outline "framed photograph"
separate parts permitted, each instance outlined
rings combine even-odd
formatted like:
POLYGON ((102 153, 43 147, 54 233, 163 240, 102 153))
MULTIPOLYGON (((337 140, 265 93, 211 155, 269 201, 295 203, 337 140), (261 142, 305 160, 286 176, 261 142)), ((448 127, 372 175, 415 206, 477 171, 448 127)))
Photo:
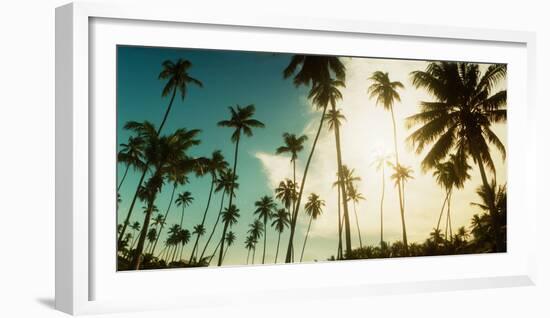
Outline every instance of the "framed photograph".
POLYGON ((75 314, 253 302, 301 300, 414 292, 534 285, 535 253, 531 243, 535 233, 534 166, 528 163, 535 157, 534 90, 534 35, 526 32, 467 29, 359 21, 301 20, 278 16, 221 16, 184 10, 77 3, 56 10, 56 309, 75 314), (145 293, 143 289, 167 291, 162 294, 145 293))

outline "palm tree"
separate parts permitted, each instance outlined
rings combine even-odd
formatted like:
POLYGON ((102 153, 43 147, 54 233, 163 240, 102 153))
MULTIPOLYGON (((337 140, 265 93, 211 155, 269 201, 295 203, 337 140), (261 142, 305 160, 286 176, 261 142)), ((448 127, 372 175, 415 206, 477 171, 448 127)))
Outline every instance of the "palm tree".
MULTIPOLYGON (((377 70, 369 79, 374 82, 368 89, 368 92, 371 98, 376 98, 376 105, 381 104, 385 109, 390 111, 392 120, 395 157, 395 168, 400 166, 397 142, 397 131, 394 110, 394 105, 395 101, 401 102, 400 96, 396 89, 403 89, 404 87, 402 83, 397 81, 391 81, 388 74, 377 70)), ((402 224, 403 243, 404 245, 405 253, 408 253, 408 245, 405 227, 405 211, 403 195, 403 185, 397 183, 402 224)))
POLYGON ((180 228, 180 229, 177 234, 177 242, 182 245, 181 246, 180 254, 179 259, 181 260, 184 247, 188 244, 189 241, 191 236, 190 232, 186 229, 180 228))
POLYGON ((342 203, 343 207, 343 215, 346 249, 346 254, 351 253, 351 236, 348 205, 347 202, 348 195, 347 190, 348 184, 342 180, 344 180, 344 173, 342 161, 340 138, 340 128, 345 117, 340 110, 335 109, 335 103, 331 104, 331 108, 326 116, 326 120, 328 121, 329 129, 335 131, 335 141, 336 145, 338 180, 342 181, 338 187, 341 192, 342 203))
MULTIPOLYGON (((305 135, 298 137, 294 134, 284 133, 282 137, 283 137, 284 145, 277 148, 275 153, 278 154, 289 153, 291 156, 291 163, 293 171, 293 185, 296 186, 296 161, 298 157, 298 153, 303 150, 305 141, 307 140, 307 136, 305 135)), ((294 196, 292 200, 293 210, 292 214, 295 209, 295 205, 296 197, 294 196)), ((296 189, 293 190, 296 192, 296 189)))
POLYGON ((248 236, 247 236, 245 240, 245 248, 248 250, 247 255, 247 260, 246 264, 248 265, 249 261, 250 251, 255 248, 257 241, 252 238, 254 237, 248 236))
POLYGON ((231 205, 223 211, 221 217, 224 224, 224 229, 222 233, 222 236, 220 246, 221 244, 220 251, 221 257, 218 262, 218 266, 222 266, 223 259, 224 243, 227 231, 227 229, 231 227, 235 224, 237 223, 238 219, 240 216, 239 211, 240 211, 235 205, 231 205))
MULTIPOLYGON (((253 223, 249 224, 249 228, 248 233, 251 238, 256 242, 261 238, 264 233, 264 228, 263 223, 259 220, 255 219, 253 223)), ((252 264, 254 264, 255 254, 255 249, 256 243, 254 244, 253 255, 253 259, 252 264)))
POLYGON ((284 209, 277 209, 277 210, 273 215, 273 221, 271 225, 278 232, 278 236, 276 252, 275 259, 275 264, 277 263, 280 241, 282 232, 284 231, 285 227, 288 227, 290 223, 289 216, 291 214, 284 209))
MULTIPOLYGON (((402 190, 402 194, 400 198, 403 207, 405 204, 405 190, 404 186, 406 181, 413 178, 411 174, 413 173, 412 168, 400 165, 392 166, 394 173, 390 176, 394 181, 396 187, 400 188, 402 190)), ((407 238, 406 225, 405 220, 405 216, 402 212, 401 216, 403 236, 403 241, 404 239, 403 245, 405 256, 408 256, 408 244, 406 240, 407 238)))
POLYGON ((476 192, 481 199, 481 203, 471 203, 471 205, 476 206, 486 213, 474 221, 479 224, 479 229, 473 229, 474 236, 477 233, 480 237, 490 242, 491 250, 497 252, 506 252, 506 229, 507 207, 507 188, 506 184, 497 187, 496 180, 493 179, 489 187, 479 186, 476 192))
MULTIPOLYGON (((293 243, 297 217, 299 213, 301 199, 309 168, 323 124, 329 103, 334 107, 337 101, 342 99, 342 95, 338 88, 341 87, 346 87, 343 81, 330 79, 332 80, 320 81, 313 81, 313 86, 309 93, 308 98, 310 98, 317 107, 322 109, 322 114, 318 129, 309 155, 305 166, 304 173, 299 190, 298 198, 295 204, 296 208, 291 218, 291 222, 289 239, 289 243, 286 255, 285 262, 290 263, 293 249, 293 243)), ((347 241, 346 247, 351 251, 351 240, 347 241)))
MULTIPOLYGON (((168 206, 164 215, 165 220, 167 218, 171 209, 172 204, 174 200, 174 196, 178 186, 188 183, 188 177, 184 174, 188 172, 176 165, 171 167, 168 173, 168 178, 172 183, 173 185, 168 206)), ((159 233, 158 238, 163 231, 164 223, 161 223, 161 228, 159 229, 159 233)), ((154 254, 158 240, 153 244, 152 254, 154 254)), ((179 225, 182 226, 182 224, 179 225)))
POLYGON ((195 139, 200 130, 192 130, 178 129, 171 135, 159 137, 156 133, 150 134, 155 131, 151 124, 146 124, 131 122, 126 124, 141 133, 143 129, 147 130, 140 135, 147 136, 145 153, 152 166, 152 175, 144 187, 140 188, 139 194, 141 200, 147 203, 149 210, 146 214, 137 247, 137 251, 131 266, 138 270, 141 261, 141 257, 154 205, 154 202, 163 185, 165 176, 177 167, 182 175, 192 171, 196 164, 197 159, 191 158, 186 155, 186 151, 190 148, 200 143, 199 139, 195 139))
MULTIPOLYGON (((437 183, 445 189, 445 198, 441 209, 436 228, 439 229, 441 220, 446 203, 447 205, 447 218, 445 235, 445 239, 447 239, 447 228, 449 228, 452 233, 452 229, 450 217, 450 206, 452 191, 455 187, 458 189, 463 188, 465 181, 470 178, 468 171, 471 168, 466 161, 462 160, 459 155, 451 154, 448 161, 442 162, 435 165, 433 175, 436 179, 437 183)), ((452 241, 452 235, 451 236, 452 241)))
POLYGON ((351 200, 353 203, 354 213, 356 221, 357 231, 358 229, 358 235, 360 246, 360 248, 363 248, 361 234, 356 208, 356 204, 360 201, 365 199, 363 195, 357 190, 355 185, 353 183, 349 185, 348 192, 348 200, 351 200))
MULTIPOLYGON (((205 234, 206 230, 202 224, 198 224, 193 227, 193 231, 192 234, 195 234, 197 237, 195 245, 191 253, 189 260, 191 263, 193 260, 193 258, 195 250, 198 248, 198 242, 199 238, 205 234)), ((201 260, 195 260, 195 262, 199 262, 201 260)))
POLYGON ((275 196, 284 206, 288 211, 290 217, 291 217, 293 210, 290 209, 291 206, 296 199, 298 194, 297 191, 297 187, 296 183, 289 179, 285 179, 279 183, 279 186, 275 190, 275 196))
POLYGON ((337 100, 343 98, 337 88, 344 86, 345 78, 345 67, 338 57, 331 56, 311 55, 293 55, 289 64, 283 71, 284 79, 293 76, 293 84, 297 87, 302 85, 307 86, 311 85, 310 91, 308 96, 322 112, 318 129, 310 153, 309 153, 301 183, 295 210, 290 217, 291 220, 289 242, 286 255, 285 262, 290 263, 293 252, 293 242, 296 223, 296 217, 299 212, 300 204, 309 168, 323 124, 327 109, 329 103, 335 104, 337 100))
MULTIPOLYGON (((494 146, 501 154, 504 161, 506 154, 505 146, 491 129, 492 124, 506 122, 507 90, 496 90, 497 85, 507 76, 507 68, 505 64, 491 64, 482 73, 479 64, 460 62, 431 62, 424 71, 416 71, 411 73, 413 85, 418 88, 422 87, 434 97, 435 101, 429 102, 424 101, 420 103, 421 112, 406 119, 408 128, 418 125, 423 125, 410 135, 408 139, 416 149, 416 153, 421 153, 427 145, 434 144, 428 152, 422 162, 422 168, 426 170, 433 167, 453 150, 461 156, 461 160, 466 161, 471 158, 480 170, 483 186, 490 190, 490 186, 485 169, 487 167, 494 175, 495 169, 494 164, 490 151, 490 145, 494 146)), ((489 208, 496 214, 495 200, 491 199, 489 208)), ((500 251, 505 243, 499 237, 498 241, 500 251)), ((497 230, 496 235, 501 235, 497 230)))
POLYGON ((384 240, 384 235, 383 237, 384 229, 383 214, 384 208, 385 186, 385 167, 391 165, 391 156, 386 154, 380 154, 375 157, 374 163, 377 170, 381 170, 381 179, 382 177, 381 183, 382 187, 380 203, 380 243, 382 248, 384 240))
POLYGON ((300 262, 302 262, 304 251, 306 246, 307 240, 309 234, 312 221, 321 215, 322 209, 325 205, 324 200, 321 200, 317 194, 311 193, 309 197, 308 196, 308 201, 305 205, 305 210, 306 214, 310 216, 308 227, 304 241, 300 259, 300 262))
POLYGON ((151 246, 156 239, 157 235, 157 231, 156 228, 152 228, 148 231, 147 236, 148 245, 145 249, 146 251, 150 249, 148 248, 151 247, 151 246))
MULTIPOLYGON (((226 171, 221 171, 216 182, 215 193, 222 191, 219 211, 215 222, 210 235, 204 247, 199 259, 202 259, 215 232, 223 211, 224 201, 225 195, 231 192, 231 188, 238 189, 239 185, 237 181, 239 176, 234 176, 231 169, 227 169, 226 171)), ((232 195, 235 196, 235 193, 232 195)))
MULTIPOLYGON (((206 219, 215 185, 219 174, 227 170, 228 164, 220 150, 215 150, 212 154, 211 158, 206 159, 199 167, 199 174, 202 175, 208 173, 211 177, 211 181, 209 193, 205 210, 200 224, 203 228, 206 219)), ((192 259, 198 246, 200 236, 197 236, 195 243, 193 247, 191 255, 191 259, 192 259)))
MULTIPOLYGON (((218 126, 233 128, 234 130, 230 140, 235 144, 235 148, 233 170, 233 176, 237 175, 237 168, 239 144, 241 138, 241 134, 250 137, 253 135, 252 128, 262 128, 266 126, 263 123, 253 118, 255 111, 255 106, 251 104, 242 108, 238 105, 235 107, 228 107, 232 118, 218 122, 218 126)), ((224 244, 224 240, 227 228, 225 227, 222 235, 220 252, 218 262, 218 266, 221 266, 223 256, 224 244)), ((234 187, 231 187, 228 206, 231 207, 233 199, 234 187)))
POLYGON ((254 212, 255 215, 258 215, 259 219, 263 220, 264 236, 264 244, 263 249, 262 264, 266 263, 265 262, 266 241, 267 237, 267 222, 271 219, 274 209, 275 211, 276 205, 272 198, 268 196, 264 196, 257 201, 255 203, 256 210, 254 212))
POLYGON ((181 193, 180 193, 177 198, 175 202, 178 207, 182 206, 182 211, 179 225, 181 226, 179 227, 183 226, 183 221, 185 213, 185 208, 189 206, 194 200, 190 191, 185 191, 181 193))
POLYGON ((132 230, 132 237, 134 237, 134 241, 130 244, 131 248, 132 250, 134 246, 135 245, 137 236, 136 237, 136 232, 140 230, 141 225, 140 223, 136 221, 130 225, 130 229, 132 230))
POLYGON ((227 246, 223 256, 222 261, 224 261, 228 251, 229 247, 233 244, 236 239, 234 232, 230 231, 226 234, 225 240, 227 244, 227 246))
POLYGON ((144 144, 142 138, 130 136, 127 143, 120 144, 121 149, 118 153, 117 157, 119 162, 124 163, 126 166, 125 171, 117 187, 117 191, 119 191, 126 177, 130 167, 132 167, 137 170, 142 171, 144 167, 144 163, 142 159, 143 155, 143 150, 144 144))
MULTIPOLYGON (((159 137, 173 105, 173 103, 176 95, 179 90, 182 100, 186 97, 189 84, 193 84, 199 87, 203 87, 202 82, 192 77, 188 72, 192 65, 191 61, 180 59, 178 59, 175 63, 169 60, 164 61, 162 64, 162 69, 159 75, 159 79, 168 80, 162 91, 162 97, 168 96, 172 90, 172 96, 164 115, 161 123, 157 130, 154 129, 147 134, 152 136, 152 132, 155 132, 155 137, 159 137)), ((138 193, 145 179, 150 164, 149 160, 145 160, 145 164, 143 166, 143 172, 138 183, 131 203, 127 215, 126 220, 130 219, 135 203, 138 197, 138 193)), ((126 227, 123 227, 119 239, 123 237, 126 227)), ((147 143, 147 139, 143 140, 147 143)))

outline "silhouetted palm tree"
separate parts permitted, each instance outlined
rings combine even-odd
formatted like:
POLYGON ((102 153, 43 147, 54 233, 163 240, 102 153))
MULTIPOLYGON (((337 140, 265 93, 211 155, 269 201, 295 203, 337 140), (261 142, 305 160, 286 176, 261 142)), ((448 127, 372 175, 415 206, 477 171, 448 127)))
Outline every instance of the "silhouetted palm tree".
POLYGON ((234 241, 236 240, 236 236, 235 236, 234 232, 230 231, 226 234, 225 240, 227 244, 227 246, 223 256, 222 261, 224 261, 227 254, 227 252, 230 246, 233 245, 234 241))
MULTIPOLYGON (((396 81, 391 81, 388 73, 377 71, 369 78, 374 83, 368 88, 368 92, 371 98, 376 98, 376 104, 382 105, 385 110, 390 110, 393 127, 393 133, 395 157, 395 168, 400 166, 398 149, 397 146, 397 131, 394 110, 394 103, 401 100, 397 89, 404 88, 403 83, 396 81)), ((405 211, 404 201, 402 192, 403 192, 403 184, 397 184, 399 198, 400 210, 402 225, 403 242, 405 253, 408 253, 408 245, 404 219, 405 211)))
MULTIPOLYGON (((453 151, 460 155, 464 162, 471 157, 480 170, 483 186, 490 190, 490 185, 485 171, 486 167, 494 173, 495 169, 489 146, 493 145, 501 153, 504 161, 506 153, 505 146, 491 129, 491 124, 506 122, 507 90, 500 90, 495 92, 495 88, 502 80, 506 78, 507 68, 505 64, 490 64, 482 74, 479 64, 460 62, 432 62, 427 66, 425 71, 416 71, 411 73, 413 85, 418 88, 422 87, 436 99, 432 102, 420 102, 421 112, 406 119, 408 127, 423 125, 413 132, 408 138, 415 148, 417 153, 421 153, 427 145, 434 144, 421 163, 424 170, 431 168, 453 151)), ((494 199, 489 201, 489 208, 496 214, 494 199)), ((504 241, 499 238, 497 242, 502 245, 504 241)), ((500 235, 498 230, 496 235, 500 235)))
POLYGON ((130 225, 130 229, 132 230, 132 236, 134 239, 130 245, 130 249, 133 249, 134 246, 137 241, 137 237, 136 232, 140 231, 141 225, 140 223, 136 221, 130 225))
POLYGON ((353 183, 349 185, 348 192, 348 199, 352 201, 353 203, 354 213, 356 221, 357 231, 358 229, 358 235, 360 246, 360 248, 363 248, 361 233, 356 209, 356 205, 359 201, 364 200, 365 200, 364 196, 357 190, 355 185, 353 183))
MULTIPOLYGON (((291 219, 289 242, 286 255, 285 262, 290 263, 293 249, 293 243, 296 224, 296 219, 299 213, 301 199, 309 168, 323 124, 327 110, 329 104, 335 107, 337 100, 342 99, 342 95, 338 88, 341 87, 345 87, 344 82, 337 80, 328 80, 320 82, 318 81, 313 81, 313 86, 308 96, 318 108, 322 109, 322 114, 318 129, 309 155, 305 166, 304 173, 299 190, 298 198, 296 202, 296 208, 291 219)), ((349 240, 349 244, 345 244, 351 249, 351 240, 349 240)))
POLYGON ((221 257, 218 262, 218 266, 222 266, 223 259, 224 243, 226 235, 227 229, 237 223, 238 219, 240 216, 239 212, 240 210, 234 205, 230 205, 229 207, 225 209, 222 213, 222 221, 224 224, 224 229, 222 233, 220 252, 221 257))
POLYGON ((340 182, 338 188, 341 192, 343 211, 343 217, 345 237, 346 253, 351 253, 351 234, 349 217, 348 200, 347 201, 348 195, 347 190, 348 184, 343 181, 345 177, 344 174, 344 170, 342 162, 341 146, 340 141, 340 128, 345 117, 340 110, 335 109, 335 104, 331 104, 331 109, 325 117, 328 122, 329 130, 333 130, 335 133, 335 137, 337 160, 337 177, 340 182))
POLYGON ((473 218, 477 217, 475 226, 480 228, 478 229, 474 228, 472 231, 475 237, 477 233, 478 241, 483 241, 491 243, 491 251, 498 252, 505 252, 507 243, 506 238, 507 198, 507 185, 501 185, 497 187, 496 181, 493 179, 489 187, 479 186, 476 192, 481 199, 481 203, 471 203, 471 205, 478 207, 486 213, 480 217, 476 215, 473 218))
MULTIPOLYGON (((203 259, 204 255, 213 236, 215 232, 223 211, 224 201, 225 195, 231 192, 231 188, 238 189, 239 185, 237 181, 239 176, 234 176, 230 168, 225 171, 221 171, 216 182, 215 193, 222 191, 222 196, 221 198, 219 211, 215 222, 210 235, 204 247, 199 259, 203 259)), ((235 193, 232 195, 235 196, 235 193)))
POLYGON ((138 137, 134 137, 130 136, 127 143, 125 145, 124 143, 120 144, 121 149, 117 156, 118 162, 124 163, 126 167, 123 176, 120 181, 117 187, 117 191, 119 191, 126 177, 130 167, 132 167, 139 171, 143 171, 145 163, 143 161, 143 152, 144 144, 142 139, 138 137))
MULTIPOLYGON (((277 148, 276 153, 277 154, 289 153, 291 156, 291 163, 293 171, 293 180, 292 185, 296 186, 296 161, 298 157, 298 153, 303 150, 305 141, 307 140, 307 136, 303 135, 299 137, 293 134, 285 133, 284 132, 283 137, 284 145, 277 148)), ((293 197, 292 202, 293 207, 291 215, 292 215, 295 209, 296 196, 293 197)), ((293 191, 296 192, 296 189, 293 191)))
POLYGON ((382 247, 384 240, 384 223, 383 219, 385 190, 385 166, 391 166, 391 156, 386 154, 378 154, 375 158, 374 164, 376 165, 376 169, 381 171, 381 185, 382 187, 380 203, 380 243, 382 247))
POLYGON ((249 262, 249 258, 251 250, 254 249, 257 242, 257 241, 252 238, 254 237, 248 236, 247 236, 245 240, 245 247, 247 250, 247 260, 246 262, 247 266, 249 262))
MULTIPOLYGON (((250 137, 253 135, 252 128, 262 128, 266 126, 263 123, 253 118, 255 111, 255 106, 251 104, 242 108, 238 105, 235 107, 228 107, 232 118, 218 122, 218 126, 233 128, 234 130, 230 140, 235 144, 235 148, 233 169, 234 177, 237 173, 237 168, 239 144, 241 138, 241 134, 250 137)), ((222 235, 220 252, 218 262, 218 266, 221 266, 223 256, 224 244, 224 240, 227 229, 225 226, 222 235)), ((234 193, 234 187, 231 187, 228 206, 231 207, 234 193)))
POLYGON ((277 209, 276 213, 273 214, 273 221, 271 225, 273 227, 275 227, 275 229, 278 233, 277 248, 276 246, 275 264, 277 263, 280 241, 282 232, 284 231, 285 227, 288 227, 290 223, 289 216, 290 214, 284 209, 277 209))
POLYGON ((267 239, 267 222, 271 219, 274 209, 275 211, 276 205, 272 198, 268 196, 264 196, 254 203, 256 209, 254 212, 255 216, 256 214, 260 220, 263 220, 264 236, 264 242, 262 260, 262 264, 266 263, 265 262, 266 241, 267 239))
MULTIPOLYGON (((400 165, 392 166, 394 172, 391 176, 392 180, 394 180, 395 187, 401 188, 402 192, 401 198, 403 207, 405 204, 405 182, 410 179, 412 179, 412 168, 400 165)), ((404 239, 406 239, 406 227, 405 216, 403 213, 401 216, 403 235, 404 239)), ((403 247, 406 254, 403 256, 408 256, 408 243, 403 243, 403 247)))
MULTIPOLYGON (((217 180, 219 174, 227 170, 228 164, 220 150, 215 150, 212 154, 211 158, 206 159, 199 166, 199 175, 210 174, 211 178, 211 182, 210 187, 208 198, 206 206, 201 222, 201 226, 205 227, 204 225, 209 208, 214 187, 217 180)), ((192 250, 191 259, 192 259, 194 255, 196 250, 198 255, 198 245, 200 237, 201 236, 197 236, 195 243, 192 250)))
MULTIPOLYGON (((156 138, 160 135, 172 107, 176 94, 179 91, 183 101, 187 93, 188 85, 193 84, 199 87, 203 86, 201 82, 191 76, 188 72, 192 65, 190 61, 179 59, 175 62, 167 60, 162 63, 162 69, 159 75, 159 79, 167 80, 167 82, 163 89, 162 94, 163 97, 168 96, 172 90, 172 96, 164 115, 161 123, 157 130, 154 130, 156 138)), ((138 197, 138 193, 143 183, 150 165, 150 160, 144 160, 143 172, 138 183, 127 214, 126 220, 130 219, 135 203, 138 197)), ((123 237, 126 227, 122 228, 119 238, 123 237)), ((148 136, 152 134, 152 132, 148 132, 148 136)), ((147 143, 147 139, 143 140, 147 143)))
POLYGON ((148 231, 147 236, 147 241, 148 241, 147 245, 145 249, 145 251, 148 251, 150 247, 151 247, 153 243, 156 239, 157 235, 157 231, 156 228, 152 228, 148 231))
MULTIPOLYGON (((249 228, 248 232, 247 232, 252 239, 256 242, 264 235, 264 230, 265 230, 262 222, 261 221, 256 219, 253 223, 249 224, 249 228)), ((254 245, 253 254, 253 258, 252 264, 254 264, 256 243, 254 245)))
POLYGON ((305 210, 306 214, 310 217, 306 234, 300 258, 300 262, 302 262, 303 256, 311 226, 312 220, 317 219, 321 215, 323 207, 325 206, 324 200, 321 200, 317 194, 311 193, 305 205, 305 210))
MULTIPOLYGON (((195 250, 198 248, 198 239, 206 233, 206 230, 202 224, 198 224, 193 227, 193 231, 192 234, 196 235, 197 238, 195 242, 195 245, 191 253, 189 260, 191 263, 193 260, 193 258, 195 250)), ((201 261, 198 259, 194 261, 197 262, 201 261)))
POLYGON ((183 191, 185 192, 180 193, 177 198, 175 202, 178 207, 182 206, 182 211, 180 219, 180 227, 183 226, 183 221, 185 213, 185 208, 191 204, 194 200, 193 196, 192 196, 191 192, 187 191, 183 191))
POLYGON ((289 179, 285 179, 279 183, 279 186, 275 190, 275 195, 278 200, 280 200, 283 205, 288 211, 290 218, 294 209, 294 207, 291 211, 290 207, 297 198, 298 193, 297 192, 297 186, 293 181, 289 179))
POLYGON ((293 82, 296 87, 303 85, 306 86, 311 86, 308 98, 313 100, 318 109, 322 109, 322 113, 318 129, 310 152, 305 166, 304 173, 301 183, 294 213, 290 217, 291 220, 289 242, 286 255, 285 262, 289 263, 292 258, 294 233, 296 225, 296 218, 299 212, 300 204, 309 168, 323 124, 327 109, 329 103, 335 104, 337 100, 342 98, 341 94, 336 88, 344 86, 346 68, 339 58, 334 56, 306 55, 293 55, 289 64, 283 71, 284 79, 293 76, 293 82))
MULTIPOLYGON (((458 189, 463 188, 465 181, 470 178, 468 171, 471 167, 457 155, 451 154, 448 161, 442 162, 435 165, 433 175, 436 179, 437 183, 444 188, 446 195, 441 209, 436 228, 439 229, 442 216, 444 211, 445 205, 447 202, 447 218, 445 234, 445 238, 447 241, 447 228, 449 228, 451 233, 452 233, 452 228, 450 216, 451 197, 453 188, 457 188, 458 189)), ((451 235, 451 241, 452 239, 452 234, 451 235)))

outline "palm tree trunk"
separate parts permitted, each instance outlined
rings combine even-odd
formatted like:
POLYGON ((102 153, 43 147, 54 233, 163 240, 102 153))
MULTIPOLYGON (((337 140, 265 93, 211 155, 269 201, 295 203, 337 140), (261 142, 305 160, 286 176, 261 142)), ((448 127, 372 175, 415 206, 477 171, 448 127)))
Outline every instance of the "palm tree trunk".
POLYGON ((217 251, 219 248, 221 244, 221 239, 216 246, 215 249, 212 254, 210 258, 209 257, 208 266, 209 266, 212 260, 217 252, 217 251))
MULTIPOLYGON (((403 193, 404 189, 402 189, 402 185, 398 183, 398 189, 400 209, 402 228, 403 242, 406 256, 408 256, 408 244, 407 239, 405 219, 404 214, 405 214, 404 207, 403 193)), ((396 159, 396 166, 399 166, 399 160, 397 144, 397 138, 396 125, 393 107, 390 107, 393 126, 393 131, 394 147, 396 159)))
POLYGON ((250 250, 250 249, 248 249, 246 263, 247 266, 249 262, 250 250))
POLYGON ((138 244, 135 252, 134 253, 134 258, 132 262, 131 268, 133 268, 138 271, 141 263, 141 255, 143 251, 144 244, 146 237, 153 208, 155 199, 157 194, 154 194, 148 207, 146 215, 144 220, 142 229, 139 238, 138 244))
POLYGON ((124 181, 127 175, 128 171, 130 167, 129 163, 128 165, 127 163, 125 171, 121 180, 118 186, 117 187, 117 192, 118 192, 124 181))
POLYGON ((340 259, 343 259, 342 251, 343 253, 342 246, 342 227, 341 206, 341 197, 340 184, 338 181, 337 186, 337 194, 338 200, 337 198, 338 206, 338 238, 339 238, 338 242, 337 259, 342 260, 340 259))
POLYGON ((451 202, 452 194, 450 191, 449 196, 449 198, 447 204, 447 217, 449 229, 450 239, 450 243, 452 243, 453 237, 452 227, 451 216, 451 202))
POLYGON ((265 257, 266 247, 267 229, 267 216, 264 216, 264 238, 263 251, 262 260, 262 264, 265 264, 265 257))
POLYGON ((437 224, 436 229, 437 230, 439 230, 440 226, 440 224, 444 210, 447 200, 448 200, 450 191, 448 190, 447 192, 442 206, 441 209, 437 224))
POLYGON ((360 229, 359 225, 358 216, 356 210, 356 205, 354 201, 353 205, 354 209, 354 213, 356 221, 356 225, 357 227, 359 240, 360 244, 360 248, 362 249, 362 241, 360 229))
MULTIPOLYGON (((215 179, 213 174, 211 175, 212 179, 209 194, 206 207, 203 216, 201 223, 201 227, 203 227, 205 222, 209 207, 211 200, 212 195, 215 182, 215 179)), ((197 235, 197 237, 191 253, 190 260, 191 261, 192 260, 196 250, 197 250, 199 240, 201 235, 197 235)))
POLYGON ((385 170, 383 165, 382 168, 382 191, 380 205, 380 238, 381 248, 384 241, 383 234, 384 230, 383 211, 384 204, 385 190, 385 170))
POLYGON ((170 199, 169 204, 166 211, 163 221, 160 225, 160 228, 156 239, 152 249, 151 254, 154 255, 154 252, 156 248, 158 242, 161 236, 162 231, 167 220, 170 210, 173 200, 177 186, 176 182, 175 184, 174 182, 173 188, 170 199))
POLYGON ((224 261, 227 254, 228 250, 230 246, 228 245, 226 248, 226 249, 223 256, 222 261, 224 261))
MULTIPOLYGON (((237 175, 238 150, 239 149, 240 135, 237 137, 234 156, 233 177, 230 194, 228 208, 231 208, 234 192, 234 188, 235 178, 237 175)), ((224 243, 226 232, 228 227, 228 223, 226 223, 222 234, 220 252, 218 262, 218 266, 221 266, 223 261, 223 257, 224 243)))
POLYGON ((292 222, 290 228, 289 244, 288 245, 285 261, 286 263, 290 263, 292 255, 294 234, 295 232, 296 221, 300 207, 300 204, 303 193, 303 191, 312 157, 314 153, 320 133, 321 132, 327 108, 328 105, 325 105, 323 109, 319 126, 309 155, 306 164, 303 177, 301 181, 301 185, 299 191, 298 199, 296 203, 295 208, 294 214, 292 217, 292 222))
MULTIPOLYGON (((281 235, 281 231, 280 233, 279 231, 277 244, 276 251, 275 260, 275 264, 277 264, 277 261, 279 249, 281 235)), ((248 265, 248 260, 247 263, 248 265)))
POLYGON ((301 263, 303 259, 303 256, 305 249, 308 237, 310 230, 311 225, 313 218, 313 216, 310 216, 310 218, 309 222, 308 227, 304 241, 304 242, 301 254, 300 261, 301 263))
MULTIPOLYGON (((123 237, 127 227, 127 222, 129 222, 136 201, 138 196, 139 190, 141 187, 145 177, 147 173, 150 162, 148 160, 144 166, 143 172, 141 177, 139 181, 133 198, 123 225, 118 241, 117 246, 120 246, 123 237)), ((176 88, 174 88, 174 91, 164 116, 163 120, 156 133, 159 136, 165 123, 169 113, 172 107, 173 103, 176 93, 176 88)))
POLYGON ((497 252, 503 252, 504 250, 503 244, 500 233, 500 223, 497 216, 497 210, 495 205, 495 201, 494 194, 490 187, 481 157, 478 153, 476 158, 482 179, 483 185, 491 196, 489 201, 489 209, 492 220, 496 227, 494 235, 497 252))
POLYGON ((225 190, 223 190, 222 195, 220 207, 220 209, 214 225, 211 233, 203 249, 199 259, 202 259, 212 238, 214 234, 220 219, 223 207, 225 192, 225 190))
POLYGON ((185 210, 185 206, 186 205, 182 204, 182 212, 179 225, 181 226, 179 227, 182 227, 184 218, 185 210))
MULTIPOLYGON (((340 189, 342 194, 343 210, 344 226, 345 238, 346 254, 350 255, 351 251, 351 236, 350 227, 349 214, 347 202, 347 196, 346 185, 344 181, 343 175, 342 160, 340 138, 339 125, 335 123, 334 127, 336 146, 337 157, 338 179, 341 185, 340 189)), ((332 106, 332 111, 336 111, 334 103, 332 106)))
POLYGON ((252 264, 254 264, 255 258, 255 246, 253 249, 252 264))

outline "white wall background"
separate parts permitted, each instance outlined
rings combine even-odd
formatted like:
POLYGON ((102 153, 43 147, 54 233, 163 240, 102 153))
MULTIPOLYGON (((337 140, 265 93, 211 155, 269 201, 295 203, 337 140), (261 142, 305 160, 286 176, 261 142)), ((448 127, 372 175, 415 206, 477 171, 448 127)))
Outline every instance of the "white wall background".
MULTIPOLYGON (((3 1, 0 13, 0 272, 0 317, 62 317, 62 314, 53 310, 54 272, 54 8, 66 2, 59 0, 26 0, 20 1, 3 1)), ((537 31, 538 82, 537 105, 540 119, 550 116, 548 99, 542 99, 550 86, 550 78, 543 76, 549 70, 550 48, 550 21, 545 1, 525 0, 520 1, 436 0, 351 1, 345 0, 322 1, 276 0, 270 2, 237 0, 216 2, 209 1, 189 1, 190 10, 195 6, 207 7, 230 14, 237 11, 260 12, 273 12, 287 15, 358 19, 381 21, 537 31)), ((550 263, 548 237, 539 231, 539 240, 532 243, 540 246, 538 286, 521 288, 375 297, 342 301, 283 304, 277 307, 264 308, 257 306, 222 308, 208 308, 177 312, 120 314, 114 317, 170 317, 175 316, 234 317, 341 317, 345 315, 360 317, 392 317, 396 316, 417 317, 549 317, 550 281, 548 270, 550 263)), ((549 187, 541 181, 548 180, 549 174, 545 168, 546 160, 539 160, 538 188, 532 188, 539 193, 540 218, 539 227, 548 224, 548 209, 540 203, 549 187)), ((540 121, 539 126, 539 158, 548 158, 549 125, 540 121)), ((169 11, 171 6, 163 1, 154 1, 155 5, 165 5, 169 11)))

